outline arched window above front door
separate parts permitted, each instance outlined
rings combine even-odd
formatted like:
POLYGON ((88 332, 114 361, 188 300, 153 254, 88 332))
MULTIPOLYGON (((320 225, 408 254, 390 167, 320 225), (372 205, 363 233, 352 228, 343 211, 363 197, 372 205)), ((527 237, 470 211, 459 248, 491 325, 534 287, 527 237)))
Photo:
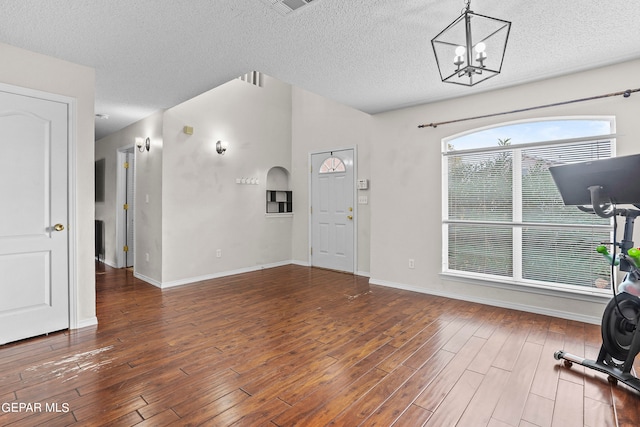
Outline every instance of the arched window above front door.
POLYGON ((345 172, 346 168, 342 160, 337 157, 332 156, 326 159, 322 164, 319 170, 320 174, 328 173, 345 172))

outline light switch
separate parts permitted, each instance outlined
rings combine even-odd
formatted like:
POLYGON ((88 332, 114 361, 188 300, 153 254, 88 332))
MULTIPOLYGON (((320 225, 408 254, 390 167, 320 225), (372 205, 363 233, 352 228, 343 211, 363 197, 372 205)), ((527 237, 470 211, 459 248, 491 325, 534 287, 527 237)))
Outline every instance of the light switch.
POLYGON ((368 204, 368 196, 358 196, 358 203, 361 204, 365 205, 368 204))

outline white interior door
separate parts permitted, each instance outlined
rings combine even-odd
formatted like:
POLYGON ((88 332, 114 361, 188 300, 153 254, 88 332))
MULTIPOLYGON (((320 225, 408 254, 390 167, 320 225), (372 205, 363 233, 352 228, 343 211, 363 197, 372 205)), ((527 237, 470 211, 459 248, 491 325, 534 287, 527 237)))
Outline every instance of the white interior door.
POLYGON ((135 185, 135 157, 134 146, 122 148, 117 151, 117 162, 118 166, 117 170, 116 205, 116 267, 120 268, 127 267, 132 267, 134 264, 134 236, 135 232, 134 217, 135 185))
POLYGON ((69 328, 68 195, 68 104, 39 98, 0 91, 0 344, 69 328))
POLYGON ((126 154, 128 167, 126 170, 126 188, 125 192, 127 209, 125 211, 125 242, 126 249, 125 254, 125 267, 132 267, 134 264, 134 214, 135 188, 134 182, 135 170, 135 154, 132 149, 126 154))
POLYGON ((354 220, 355 216, 354 193, 354 149, 312 154, 311 159, 312 164, 311 173, 311 225, 312 231, 311 258, 313 266, 349 272, 354 272, 354 220))

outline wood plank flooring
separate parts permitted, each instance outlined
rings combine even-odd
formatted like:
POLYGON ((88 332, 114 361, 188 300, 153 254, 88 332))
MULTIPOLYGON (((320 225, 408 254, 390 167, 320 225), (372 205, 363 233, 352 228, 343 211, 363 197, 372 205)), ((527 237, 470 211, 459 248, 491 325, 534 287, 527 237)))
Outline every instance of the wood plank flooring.
POLYGON ((0 347, 0 425, 23 426, 161 426, 165 425, 248 426, 478 426, 501 427, 640 426, 640 395, 624 386, 610 387, 604 375, 575 366, 567 370, 552 354, 562 348, 594 359, 600 346, 599 326, 370 285, 367 278, 291 265, 213 280, 162 291, 134 278, 131 272, 102 266, 97 278, 97 308, 99 326, 56 333, 0 347))

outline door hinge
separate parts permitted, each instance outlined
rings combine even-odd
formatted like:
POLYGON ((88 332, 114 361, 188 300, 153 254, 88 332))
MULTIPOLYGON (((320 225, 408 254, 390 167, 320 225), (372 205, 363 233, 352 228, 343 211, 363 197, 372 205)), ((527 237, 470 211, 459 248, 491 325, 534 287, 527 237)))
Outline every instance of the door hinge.
POLYGON ((123 206, 124 211, 125 210, 128 210, 129 206, 129 205, 125 203, 123 206))
POLYGON ((312 205, 310 208, 310 214, 314 213, 313 212, 312 205))
POLYGON ((125 162, 124 165, 123 165, 125 169, 128 169, 129 167, 129 162, 125 162))
POLYGON ((129 250, 128 246, 126 244, 123 248, 123 249, 124 252, 128 252, 129 250))
POLYGON ((310 254, 313 255, 313 249, 311 246, 310 250, 310 254))

